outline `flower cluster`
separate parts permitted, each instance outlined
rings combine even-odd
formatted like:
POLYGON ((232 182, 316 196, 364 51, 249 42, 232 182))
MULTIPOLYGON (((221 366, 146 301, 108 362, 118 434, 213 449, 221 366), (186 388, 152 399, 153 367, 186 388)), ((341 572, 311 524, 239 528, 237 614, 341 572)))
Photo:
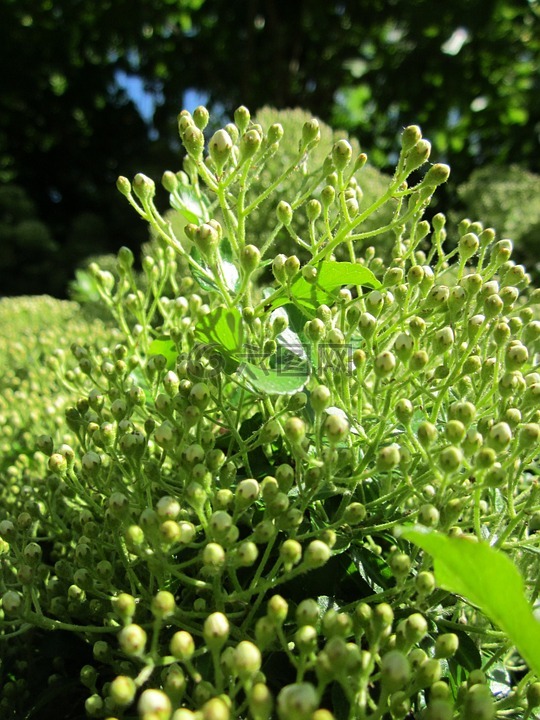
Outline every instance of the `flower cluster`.
MULTIPOLYGON (((72 335, 71 357, 53 353, 49 362, 67 399, 64 419, 26 418, 25 451, 10 468, 0 524, 2 627, 12 647, 30 631, 66 631, 81 639, 90 655, 79 671, 89 717, 176 720, 383 718, 490 718, 509 709, 527 717, 540 701, 539 687, 505 637, 478 608, 437 586, 430 559, 393 531, 413 523, 449 536, 485 540, 513 558, 525 578, 529 599, 537 600, 540 499, 535 479, 540 435, 539 290, 532 290, 526 269, 512 261, 512 242, 467 219, 450 243, 442 214, 424 218, 435 189, 449 178, 446 164, 428 164, 431 148, 416 125, 404 129, 398 165, 380 196, 368 202, 362 184, 368 158, 345 138, 336 138, 318 165, 296 181, 320 144, 321 126, 313 117, 302 122, 291 156, 279 155, 285 131, 278 121, 264 127, 239 107, 232 122, 205 139, 209 113, 203 108, 179 114, 179 131, 186 153, 182 171, 162 175, 175 217, 159 213, 154 182, 144 175, 118 179, 119 190, 152 229, 154 239, 137 273, 132 252, 121 249, 113 272, 90 266, 97 293, 115 324, 98 337, 72 335), (263 215, 273 229, 258 236, 249 223, 263 215), (391 252, 378 253, 376 242, 392 236, 391 252)), ((14 680, 0 701, 8 717, 14 694, 28 692, 29 664, 15 653, 9 667, 14 680)), ((59 661, 49 683, 60 682, 67 671, 59 661)))

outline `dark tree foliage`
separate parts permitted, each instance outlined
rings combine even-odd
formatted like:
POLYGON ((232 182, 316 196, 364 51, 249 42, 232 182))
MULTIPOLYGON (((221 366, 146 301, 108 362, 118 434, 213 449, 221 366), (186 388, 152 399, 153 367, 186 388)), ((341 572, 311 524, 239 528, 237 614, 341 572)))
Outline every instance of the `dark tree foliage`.
POLYGON ((365 147, 376 150, 376 160, 386 165, 401 127, 412 122, 421 124, 425 132, 452 163, 461 180, 477 165, 488 161, 520 162, 539 170, 538 127, 540 120, 540 4, 535 0, 457 0, 448 4, 427 0, 344 0, 333 2, 255 0, 233 3, 223 0, 211 0, 193 14, 194 32, 184 47, 194 69, 193 83, 229 109, 242 101, 254 108, 270 102, 280 107, 300 105, 359 134, 365 147))
MULTIPOLYGON (((0 56, 3 68, 0 98, 0 181, 23 187, 35 206, 39 219, 46 223, 62 251, 50 252, 41 277, 33 275, 34 291, 61 294, 74 264, 86 256, 142 241, 147 236, 143 224, 135 222, 125 204, 118 201, 115 180, 120 173, 129 175, 141 168, 149 172, 160 165, 161 142, 149 143, 149 128, 130 99, 116 81, 116 73, 140 74, 149 89, 158 90, 150 47, 161 53, 160 38, 170 35, 172 26, 187 27, 190 7, 199 5, 199 0, 177 0, 173 3, 156 3, 151 0, 102 0, 0 0, 0 56), (50 262, 64 268, 64 272, 48 273, 50 262)), ((10 277, 0 282, 0 293, 13 292, 10 277)), ((28 257, 21 251, 19 275, 25 276, 28 257)), ((12 234, 11 244, 18 242, 12 234)))

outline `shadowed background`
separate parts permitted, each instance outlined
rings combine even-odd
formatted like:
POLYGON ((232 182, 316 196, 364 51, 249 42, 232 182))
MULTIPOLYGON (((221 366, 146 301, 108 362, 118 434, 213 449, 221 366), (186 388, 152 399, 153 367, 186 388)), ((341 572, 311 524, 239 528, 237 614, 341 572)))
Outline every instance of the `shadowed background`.
POLYGON ((481 219, 521 242, 523 259, 535 261, 540 231, 540 143, 540 6, 537 0, 460 0, 445 5, 424 0, 344 0, 337 2, 258 0, 129 0, 0 0, 0 57, 3 67, 0 100, 0 295, 44 292, 63 297, 75 268, 89 256, 114 252, 123 244, 137 250, 148 231, 115 190, 116 177, 142 171, 158 180, 164 168, 178 170, 182 166, 175 119, 180 109, 205 102, 218 119, 229 119, 239 103, 255 111, 266 104, 280 108, 301 106, 327 122, 356 136, 373 164, 384 170, 392 167, 402 126, 417 122, 434 146, 432 158, 452 164, 451 188, 441 197, 439 209, 466 214, 472 207, 481 219))

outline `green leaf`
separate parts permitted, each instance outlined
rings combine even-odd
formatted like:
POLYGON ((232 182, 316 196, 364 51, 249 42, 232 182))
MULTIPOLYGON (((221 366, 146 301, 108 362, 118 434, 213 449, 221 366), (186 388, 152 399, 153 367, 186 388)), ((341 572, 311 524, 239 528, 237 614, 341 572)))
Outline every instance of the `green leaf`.
POLYGON ((171 207, 179 211, 188 222, 199 224, 206 222, 209 218, 208 209, 209 201, 203 196, 198 194, 192 186, 179 185, 175 193, 171 193, 169 197, 171 207))
MULTIPOLYGON (((220 245, 221 266, 226 287, 233 292, 237 290, 240 284, 240 275, 238 269, 232 260, 232 255, 228 239, 224 238, 220 245)), ((191 257, 210 275, 212 279, 205 276, 195 268, 191 268, 192 273, 203 290, 210 291, 219 291, 218 286, 214 279, 214 273, 208 266, 205 260, 194 245, 190 251, 191 257)))
POLYGON ((318 273, 316 283, 310 284, 301 276, 293 282, 290 288, 290 295, 278 298, 272 302, 272 309, 288 303, 292 300, 296 304, 306 309, 311 313, 321 304, 332 304, 340 288, 349 285, 358 285, 379 288, 381 284, 370 270, 364 266, 349 262, 323 261, 317 267, 318 273))
POLYGON ((256 390, 265 394, 284 395, 289 395, 298 392, 303 389, 309 379, 309 372, 300 373, 297 369, 289 374, 281 368, 275 369, 266 369, 247 362, 242 364, 242 369, 249 384, 256 390))
POLYGON ((174 368, 178 355, 178 351, 175 343, 170 338, 165 337, 154 339, 150 345, 149 350, 149 355, 163 355, 167 360, 167 369, 171 369, 174 368))
POLYGON ((226 355, 232 358, 238 359, 241 354, 243 346, 243 326, 242 317, 238 309, 234 308, 228 308, 224 306, 219 306, 199 320, 195 328, 195 337, 203 343, 215 345, 226 355))
POLYGON ((540 677, 540 624, 535 618, 530 605, 525 595, 523 578, 514 564, 504 553, 483 542, 478 542, 466 537, 451 537, 423 528, 402 528, 401 536, 417 545, 433 557, 436 581, 441 588, 462 596, 468 601, 478 606, 492 622, 505 632, 532 670, 540 677))

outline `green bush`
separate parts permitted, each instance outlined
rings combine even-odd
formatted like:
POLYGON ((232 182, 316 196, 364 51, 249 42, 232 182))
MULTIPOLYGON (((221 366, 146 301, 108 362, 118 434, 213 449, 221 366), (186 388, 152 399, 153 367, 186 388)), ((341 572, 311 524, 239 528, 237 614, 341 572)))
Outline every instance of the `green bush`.
POLYGON ((534 174, 517 165, 507 166, 487 166, 473 172, 469 180, 458 188, 457 194, 464 207, 464 212, 482 221, 485 225, 493 227, 503 236, 512 238, 519 257, 538 273, 538 259, 540 247, 540 176, 534 174))
POLYGON ((182 172, 165 172, 162 181, 183 221, 174 227, 155 207, 155 183, 144 175, 119 179, 118 188, 154 232, 138 275, 132 252, 123 247, 113 268, 89 267, 101 304, 115 320, 108 344, 89 332, 70 346, 75 367, 58 367, 58 381, 69 389, 69 405, 58 424, 25 417, 26 406, 51 393, 42 381, 10 409, 35 440, 31 461, 11 462, 0 512, 2 627, 5 650, 1 707, 5 717, 65 715, 150 720, 292 720, 529 717, 540 701, 535 623, 529 603, 538 597, 539 494, 537 486, 540 380, 536 367, 540 339, 539 292, 528 288, 531 276, 511 259, 513 245, 479 223, 461 222, 453 249, 446 250, 445 218, 438 213, 430 224, 422 218, 438 185, 448 179, 448 166, 428 163, 431 147, 415 125, 404 129, 397 171, 373 201, 359 193, 367 158, 342 137, 334 142, 300 183, 298 171, 320 147, 321 125, 309 117, 280 162, 282 127, 261 128, 244 108, 205 145, 206 108, 179 115, 179 130, 187 155, 182 172), (377 242, 393 236, 391 252, 378 255, 377 242), (280 170, 264 175, 267 162, 280 170))

